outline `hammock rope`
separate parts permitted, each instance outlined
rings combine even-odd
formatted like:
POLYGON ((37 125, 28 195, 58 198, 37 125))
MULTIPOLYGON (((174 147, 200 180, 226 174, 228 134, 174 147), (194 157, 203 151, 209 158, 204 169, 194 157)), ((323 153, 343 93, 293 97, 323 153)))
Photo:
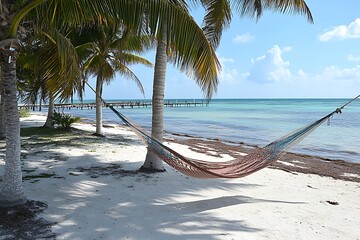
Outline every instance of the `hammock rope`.
MULTIPOLYGON (((156 139, 152 138, 144 129, 138 126, 112 106, 108 104, 100 97, 105 105, 111 109, 124 123, 127 126, 135 132, 145 144, 149 150, 153 151, 159 158, 175 169, 186 175, 197 178, 237 178, 244 177, 268 166, 282 157, 285 153, 285 151, 302 140, 327 120, 335 114, 340 113, 342 109, 355 100, 360 97, 360 94, 339 108, 313 123, 301 128, 274 141, 264 147, 255 150, 247 155, 229 161, 221 162, 211 162, 192 159, 188 158, 173 150, 156 139)), ((96 93, 94 89, 88 84, 89 87, 96 93)))

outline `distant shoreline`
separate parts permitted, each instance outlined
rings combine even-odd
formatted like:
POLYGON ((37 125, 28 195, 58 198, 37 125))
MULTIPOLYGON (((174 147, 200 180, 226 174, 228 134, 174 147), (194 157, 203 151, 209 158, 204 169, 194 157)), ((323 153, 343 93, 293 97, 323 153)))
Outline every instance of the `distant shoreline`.
MULTIPOLYGON (((288 97, 290 98, 213 98, 209 100, 210 102, 213 100, 347 100, 352 99, 352 97, 334 98, 294 98, 288 97)), ((122 99, 114 98, 110 98, 108 99, 103 99, 106 101, 150 101, 153 99, 149 98, 128 98, 122 99)), ((206 101, 208 99, 204 98, 200 98, 194 97, 196 98, 165 98, 164 101, 171 100, 187 100, 191 101, 196 100, 202 100, 206 101)), ((86 99, 83 99, 83 101, 91 101, 95 102, 95 98, 90 98, 86 99)), ((80 100, 74 100, 74 102, 80 102, 80 100)))
MULTIPOLYGON (((300 98, 296 97, 292 98, 293 97, 283 98, 210 98, 212 99, 200 98, 197 97, 193 98, 165 98, 164 101, 174 101, 178 100, 178 101, 182 100, 195 101, 193 100, 202 101, 208 101, 211 103, 214 99, 215 101, 219 100, 222 101, 222 100, 226 101, 227 100, 280 100, 331 100, 349 100, 353 98, 351 97, 327 98, 320 98, 322 97, 317 98, 313 97, 314 98, 300 98)), ((104 100, 108 102, 111 101, 116 101, 114 102, 121 101, 152 101, 152 99, 150 98, 127 98, 121 99, 123 98, 104 98, 104 100)), ((79 103, 83 102, 90 103, 95 103, 95 98, 87 98, 82 100, 77 99, 72 101, 63 102, 66 103, 79 103)), ((21 106, 25 105, 20 100, 19 105, 20 106, 21 106)))

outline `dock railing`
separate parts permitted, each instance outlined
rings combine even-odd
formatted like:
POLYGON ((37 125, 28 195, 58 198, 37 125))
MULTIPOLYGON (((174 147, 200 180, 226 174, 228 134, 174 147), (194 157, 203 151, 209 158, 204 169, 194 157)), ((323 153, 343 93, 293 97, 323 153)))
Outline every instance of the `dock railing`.
MULTIPOLYGON (((164 100, 164 107, 191 107, 204 106, 208 106, 208 101, 204 100, 164 100)), ((125 101, 107 102, 107 104, 111 105, 118 108, 131 108, 152 107, 152 101, 134 101, 125 101)), ((72 109, 95 109, 97 104, 93 103, 59 103, 54 105, 55 109, 71 110, 72 109)), ((19 108, 29 108, 35 110, 41 108, 47 108, 48 106, 47 104, 43 104, 27 105, 19 104, 19 108)))

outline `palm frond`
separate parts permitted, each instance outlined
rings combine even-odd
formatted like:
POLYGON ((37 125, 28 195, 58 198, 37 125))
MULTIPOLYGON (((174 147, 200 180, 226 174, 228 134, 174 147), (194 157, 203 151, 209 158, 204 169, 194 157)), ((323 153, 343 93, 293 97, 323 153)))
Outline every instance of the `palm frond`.
POLYGON ((119 73, 124 76, 128 79, 133 80, 137 85, 140 91, 143 95, 145 98, 145 94, 143 86, 140 80, 136 75, 136 74, 129 69, 126 65, 122 65, 122 69, 119 73))
POLYGON ((98 54, 94 53, 96 54, 91 54, 87 59, 87 60, 82 63, 82 71, 86 73, 84 74, 96 74, 98 70, 99 66, 101 66, 101 62, 102 62, 101 58, 98 54))
POLYGON ((102 73, 102 77, 104 81, 108 81, 112 80, 115 76, 116 71, 115 70, 110 62, 103 62, 105 63, 101 65, 102 73))
POLYGON ((36 0, 32 1, 28 1, 22 6, 17 6, 18 10, 14 16, 12 16, 12 19, 11 24, 9 30, 9 34, 12 36, 16 36, 19 26, 21 22, 28 13, 34 9, 35 9, 45 2, 47 0, 36 0))
MULTIPOLYGON (((173 50, 172 58, 175 65, 187 73, 190 77, 195 78, 198 83, 204 91, 208 98, 216 91, 218 80, 217 73, 220 68, 220 64, 217 59, 214 50, 208 40, 215 39, 212 44, 216 45, 216 38, 211 36, 216 30, 208 31, 209 35, 206 37, 201 29, 189 14, 186 8, 185 1, 175 1, 182 4, 174 4, 175 0, 171 1, 165 0, 94 0, 90 1, 86 0, 75 0, 71 1, 53 0, 42 1, 38 0, 38 5, 31 11, 27 15, 29 20, 35 20, 37 26, 56 26, 61 32, 72 27, 80 27, 82 29, 95 24, 107 26, 111 26, 115 22, 120 22, 138 34, 146 27, 151 35, 157 35, 162 31, 161 26, 167 26, 167 42, 173 50), (147 24, 144 28, 144 18, 147 17, 147 24)), ((15 17, 17 22, 21 22, 25 15, 19 12, 15 17)), ((54 38, 62 46, 58 48, 66 47, 62 40, 54 38)), ((61 67, 68 63, 61 60, 61 67)), ((61 54, 61 59, 66 59, 65 55, 61 54)), ((15 23, 13 29, 17 28, 15 23)), ((215 15, 214 11, 211 15, 215 15)))
POLYGON ((43 69, 42 75, 44 80, 46 81, 46 85, 50 92, 57 96, 62 100, 69 99, 73 95, 74 91, 82 89, 81 87, 79 63, 75 49, 70 40, 67 38, 57 30, 53 28, 53 31, 49 31, 45 36, 48 38, 50 32, 52 39, 50 42, 49 40, 47 45, 40 48, 39 53, 39 58, 41 62, 43 69))
POLYGON ((93 52, 96 51, 96 47, 93 42, 88 42, 77 46, 75 46, 75 50, 78 56, 78 57, 80 64, 84 63, 89 60, 90 57, 93 52))
MULTIPOLYGON (((124 53, 118 53, 122 55, 115 57, 114 61, 112 62, 115 68, 117 69, 117 66, 119 66, 119 64, 129 65, 132 64, 141 64, 148 67, 152 67, 153 65, 150 61, 140 56, 132 54, 133 53, 122 52, 124 53)), ((119 70, 121 70, 120 68, 119 70)))
POLYGON ((109 48, 114 49, 120 49, 124 51, 129 51, 139 53, 143 53, 148 50, 150 49, 154 49, 156 46, 156 40, 154 36, 148 35, 141 35, 129 34, 131 35, 123 36, 119 39, 115 39, 109 46, 109 48))
POLYGON ((19 93, 20 98, 25 104, 29 105, 33 105, 37 103, 39 99, 45 100, 48 93, 47 89, 45 88, 45 84, 41 77, 41 68, 39 64, 38 57, 36 53, 36 48, 29 47, 28 48, 22 47, 19 55, 17 58, 17 69, 16 67, 17 75, 17 86, 19 93))
POLYGON ((186 73, 190 77, 196 80, 197 83, 201 88, 207 98, 211 98, 213 94, 217 91, 218 79, 218 72, 221 67, 216 55, 213 47, 208 40, 201 29, 197 24, 193 18, 179 8, 174 7, 166 9, 159 20, 160 25, 166 22, 168 32, 169 30, 167 43, 171 51, 170 60, 182 71, 186 73), (182 19, 182 21, 168 20, 170 17, 166 14, 171 14, 172 18, 170 19, 182 19))
POLYGON ((243 16, 247 16, 258 19, 262 16, 264 10, 270 10, 279 12, 292 14, 297 13, 305 16, 309 22, 313 23, 313 18, 310 10, 305 1, 306 0, 233 0, 233 5, 238 12, 243 16))
POLYGON ((212 45, 216 48, 219 44, 222 33, 225 28, 229 27, 232 15, 231 12, 230 4, 228 0, 202 0, 202 3, 205 9, 205 16, 203 22, 203 29, 206 36, 212 45))

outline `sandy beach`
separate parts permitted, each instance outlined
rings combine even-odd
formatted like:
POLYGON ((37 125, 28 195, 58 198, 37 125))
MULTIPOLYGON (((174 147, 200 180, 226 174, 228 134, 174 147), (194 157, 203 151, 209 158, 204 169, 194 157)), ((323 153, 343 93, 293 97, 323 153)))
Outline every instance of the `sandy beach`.
MULTIPOLYGON (((40 212, 30 221, 13 224, 4 221, 0 222, 0 239, 67 239, 72 240, 105 239, 114 240, 137 239, 141 240, 154 239, 225 239, 338 239, 355 240, 360 238, 360 164, 333 161, 305 155, 287 154, 276 164, 244 178, 236 179, 197 179, 186 176, 167 166, 165 173, 147 174, 138 172, 145 158, 146 148, 133 132, 121 125, 112 124, 105 127, 106 138, 92 136, 96 126, 90 123, 83 122, 72 125, 75 129, 69 134, 60 134, 56 136, 22 136, 23 181, 25 194, 29 200, 38 201, 36 209, 40 212), (37 223, 43 229, 33 229, 37 223)), ((167 137, 166 144, 186 156, 198 159, 224 161, 253 149, 244 145, 224 143, 216 139, 198 139, 185 136, 167 137)), ((45 114, 33 113, 30 117, 21 119, 21 127, 42 126, 45 120, 45 114)), ((0 176, 3 176, 4 166, 3 156, 4 141, 0 141, 0 176)))

